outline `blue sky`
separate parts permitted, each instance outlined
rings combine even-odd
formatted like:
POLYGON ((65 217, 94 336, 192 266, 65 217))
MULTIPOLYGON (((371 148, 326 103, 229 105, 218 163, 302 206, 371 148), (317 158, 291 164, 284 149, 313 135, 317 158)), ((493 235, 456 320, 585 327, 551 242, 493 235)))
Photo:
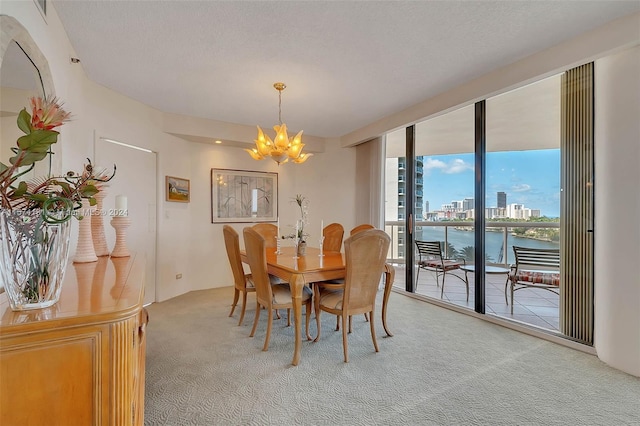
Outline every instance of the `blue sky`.
MULTIPOLYGON (((559 217, 560 203, 560 149, 499 152, 488 153, 486 162, 487 170, 487 190, 486 207, 493 207, 497 206, 497 192, 502 191, 507 193, 507 204, 517 203, 524 204, 526 208, 541 210, 542 215, 550 217, 559 217)), ((424 199, 430 203, 430 210, 438 210, 442 204, 447 204, 454 200, 474 197, 474 154, 457 154, 452 155, 424 156, 424 199)))

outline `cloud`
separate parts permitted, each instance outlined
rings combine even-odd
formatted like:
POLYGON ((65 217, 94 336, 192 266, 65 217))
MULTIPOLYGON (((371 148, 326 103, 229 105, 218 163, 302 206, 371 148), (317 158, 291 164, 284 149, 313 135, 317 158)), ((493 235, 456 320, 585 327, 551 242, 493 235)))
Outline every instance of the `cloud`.
POLYGON ((513 185, 510 189, 514 192, 527 192, 531 190, 531 186, 527 184, 519 184, 517 185, 513 185))
POLYGON ((473 165, 470 164, 461 159, 454 159, 447 163, 440 160, 436 160, 428 157, 424 163, 424 169, 427 171, 435 170, 439 170, 443 173, 448 174, 454 174, 461 173, 468 170, 473 170, 473 165))

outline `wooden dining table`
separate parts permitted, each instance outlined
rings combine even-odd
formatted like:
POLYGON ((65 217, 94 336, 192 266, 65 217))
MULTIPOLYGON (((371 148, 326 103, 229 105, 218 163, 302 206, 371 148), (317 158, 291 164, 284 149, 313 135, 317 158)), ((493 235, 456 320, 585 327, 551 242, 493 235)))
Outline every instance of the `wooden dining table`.
MULTIPOLYGON (((292 296, 295 333, 295 343, 292 364, 298 365, 301 357, 302 333, 302 301, 303 287, 311 283, 337 279, 344 279, 346 275, 346 265, 343 253, 324 251, 321 257, 319 248, 307 247, 305 255, 296 257, 294 247, 285 247, 280 249, 281 253, 276 253, 276 247, 267 247, 266 252, 268 273, 288 282, 292 296)), ((382 306, 382 321, 384 330, 388 336, 393 336, 387 326, 386 316, 388 300, 394 280, 395 270, 392 265, 385 264, 385 283, 382 306)), ((243 262, 248 263, 246 252, 241 250, 241 257, 243 262)))

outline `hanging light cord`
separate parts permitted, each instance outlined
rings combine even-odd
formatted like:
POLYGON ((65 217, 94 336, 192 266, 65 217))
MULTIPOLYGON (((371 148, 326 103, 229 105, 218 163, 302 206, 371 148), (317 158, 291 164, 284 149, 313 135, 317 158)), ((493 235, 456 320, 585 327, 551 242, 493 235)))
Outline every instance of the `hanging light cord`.
POLYGON ((281 96, 282 90, 278 90, 279 94, 279 124, 282 125, 281 112, 281 96))

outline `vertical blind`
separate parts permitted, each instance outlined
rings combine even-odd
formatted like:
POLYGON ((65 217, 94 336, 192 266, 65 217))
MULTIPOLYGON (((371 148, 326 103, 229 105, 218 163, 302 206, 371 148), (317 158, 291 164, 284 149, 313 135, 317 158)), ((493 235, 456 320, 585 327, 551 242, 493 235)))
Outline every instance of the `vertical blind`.
POLYGON ((561 248, 560 326, 561 332, 574 340, 587 344, 593 345, 594 304, 593 297, 593 215, 594 210, 593 195, 594 161, 594 87, 593 62, 565 72, 562 79, 561 118, 561 248))

